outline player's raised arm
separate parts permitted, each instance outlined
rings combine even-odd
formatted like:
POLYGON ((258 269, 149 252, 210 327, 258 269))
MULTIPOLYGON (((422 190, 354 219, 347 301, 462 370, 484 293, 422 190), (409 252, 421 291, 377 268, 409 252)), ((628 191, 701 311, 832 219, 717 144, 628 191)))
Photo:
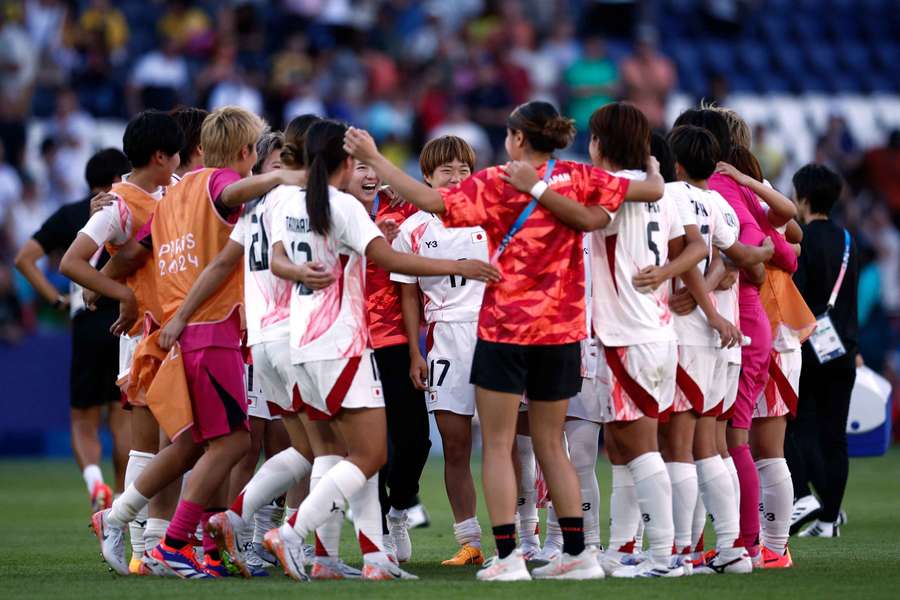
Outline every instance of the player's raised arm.
POLYGON ((378 151, 374 141, 366 131, 352 127, 347 130, 344 140, 344 150, 358 160, 372 167, 380 179, 402 198, 424 211, 440 214, 446 210, 443 199, 438 191, 411 177, 394 165, 378 151))
POLYGON ((382 268, 390 272, 419 276, 434 276, 457 275, 470 279, 485 282, 496 282, 501 280, 500 272, 493 266, 484 262, 470 259, 460 260, 433 259, 397 252, 390 247, 383 237, 377 237, 370 242, 366 248, 366 257, 374 261, 382 268))

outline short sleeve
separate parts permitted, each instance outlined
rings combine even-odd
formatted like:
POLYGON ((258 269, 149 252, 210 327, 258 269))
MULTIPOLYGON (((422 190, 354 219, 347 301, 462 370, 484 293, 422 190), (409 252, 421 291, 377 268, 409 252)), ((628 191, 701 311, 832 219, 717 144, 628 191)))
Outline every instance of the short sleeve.
POLYGON ((665 185, 665 194, 671 198, 677 210, 682 226, 684 227, 692 225, 697 226, 696 212, 693 204, 684 183, 678 183, 671 185, 665 185))
POLYGON ((610 213, 617 211, 624 201, 630 184, 630 180, 612 175, 604 169, 584 165, 578 177, 577 190, 585 206, 600 206, 610 213))
POLYGON ((670 201, 668 208, 670 222, 669 235, 668 239, 672 240, 685 235, 685 232, 681 217, 677 208, 670 201))
POLYGON ((283 202, 277 205, 272 212, 272 223, 270 235, 272 244, 280 242, 284 243, 286 230, 284 225, 286 212, 289 203, 283 202))
POLYGON ((67 220, 64 212, 66 207, 61 207, 48 218, 42 225, 38 231, 34 233, 33 238, 42 248, 45 254, 49 254, 57 250, 67 249, 71 243, 73 238, 73 234, 77 234, 77 230, 73 232, 73 228, 67 224, 67 220))
POLYGON ((497 182, 501 182, 496 166, 478 172, 465 180, 455 187, 438 190, 444 199, 445 209, 443 214, 439 215, 445 226, 452 228, 457 227, 480 226, 488 221, 488 207, 497 202, 500 197, 500 189, 497 182))
POLYGON ((351 196, 344 194, 336 194, 332 193, 331 198, 333 235, 337 242, 355 252, 361 256, 365 256, 366 248, 373 239, 384 236, 371 220, 361 203, 351 196))
POLYGON ((247 223, 249 217, 245 212, 238 220, 231 232, 229 236, 230 240, 235 242, 242 246, 245 246, 245 238, 247 223))
POLYGON ((118 199, 117 201, 104 207, 93 215, 79 232, 91 238, 98 246, 102 246, 107 242, 117 246, 125 244, 131 236, 132 222, 131 212, 122 200, 118 199))
MULTIPOLYGON (((398 252, 408 254, 413 254, 412 243, 412 231, 409 227, 401 225, 399 233, 392 243, 393 249, 398 252)), ((408 284, 415 284, 419 280, 414 276, 397 273, 391 273, 390 276, 391 281, 408 284)))
POLYGON ((712 237, 711 239, 712 245, 720 249, 727 249, 734 245, 736 241, 736 236, 732 228, 728 225, 722 212, 716 202, 709 202, 710 212, 710 218, 712 222, 712 237))

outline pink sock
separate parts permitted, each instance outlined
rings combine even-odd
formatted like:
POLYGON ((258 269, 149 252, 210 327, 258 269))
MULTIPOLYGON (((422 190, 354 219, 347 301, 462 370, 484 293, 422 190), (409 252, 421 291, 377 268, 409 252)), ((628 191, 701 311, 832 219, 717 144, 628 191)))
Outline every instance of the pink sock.
POLYGON ((195 503, 185 500, 181 500, 178 505, 173 517, 166 532, 166 537, 177 541, 186 543, 190 542, 203 515, 204 509, 200 504, 195 503))
POLYGON ((200 522, 201 528, 203 532, 202 543, 204 554, 209 554, 212 552, 219 552, 215 541, 206 531, 206 525, 211 517, 219 512, 224 512, 224 509, 218 508, 208 508, 203 511, 200 522))
POLYGON ((758 541, 760 529, 759 515, 760 489, 759 475, 747 444, 728 449, 734 462, 740 485, 740 534, 744 544, 751 556, 755 556, 758 552, 758 541))

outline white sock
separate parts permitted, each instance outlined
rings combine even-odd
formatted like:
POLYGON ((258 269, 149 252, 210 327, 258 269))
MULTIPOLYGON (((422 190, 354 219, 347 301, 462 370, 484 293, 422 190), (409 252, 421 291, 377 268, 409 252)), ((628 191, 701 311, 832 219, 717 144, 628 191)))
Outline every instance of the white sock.
POLYGON ((561 550, 563 546, 563 539, 557 516, 554 508, 552 504, 549 504, 547 511, 547 519, 546 524, 547 530, 547 534, 544 541, 544 548, 552 548, 561 550))
POLYGON ((407 517, 407 509, 398 509, 392 506, 391 506, 388 512, 387 517, 391 519, 397 520, 406 519, 407 517))
POLYGON ((716 548, 721 551, 733 548, 739 536, 739 515, 730 476, 725 463, 719 455, 715 455, 696 462, 699 484, 699 488, 703 503, 710 514, 716 534, 716 548))
POLYGON ((539 546, 540 542, 537 534, 538 524, 538 515, 536 502, 535 475, 535 460, 532 443, 530 436, 516 435, 516 447, 521 469, 519 485, 519 493, 517 501, 517 515, 518 535, 520 542, 539 546))
MULTIPOLYGON (((334 513, 320 526, 315 530, 316 548, 316 556, 329 556, 335 558, 339 556, 340 538, 345 515, 343 509, 334 513)), ((314 490, 326 473, 344 459, 338 455, 326 455, 314 458, 310 479, 310 494, 314 490)))
POLYGON ((279 526, 288 521, 297 513, 299 507, 286 507, 285 509, 283 521, 278 524, 279 526))
POLYGON ((290 447, 280 452, 264 462, 240 494, 233 506, 239 506, 241 511, 235 511, 245 523, 252 523, 252 518, 256 511, 268 504, 285 493, 293 486, 310 473, 311 465, 307 459, 294 448, 290 447))
POLYGON ((284 508, 281 497, 274 501, 259 509, 254 516, 254 522, 252 540, 255 543, 262 543, 266 532, 281 525, 284 514, 284 508))
MULTIPOLYGON (((641 513, 639 508, 633 479, 628 467, 624 465, 612 465, 612 488, 610 498, 610 527, 609 550, 630 553, 635 550, 635 534, 641 521, 641 513)), ((637 552, 641 549, 638 545, 637 552)))
MULTIPOLYGON (((147 506, 146 504, 135 514, 133 519, 129 522, 129 532, 132 549, 132 556, 139 558, 143 556, 145 549, 144 536, 148 517, 147 506)), ((126 468, 124 485, 127 487, 133 484, 156 454, 134 450, 130 450, 126 468)))
POLYGON ((144 533, 144 541, 145 549, 149 551, 156 547, 163 539, 170 522, 169 520, 157 518, 148 518, 144 533))
POLYGON ((643 543, 644 533, 645 529, 643 519, 642 521, 639 516, 638 522, 637 529, 634 536, 635 543, 634 544, 635 552, 639 553, 643 551, 643 543))
POLYGON ((736 510, 740 513, 740 498, 741 496, 740 483, 736 467, 733 459, 731 456, 722 459, 730 477, 736 504, 736 510))
POLYGON ((600 494, 599 485, 596 474, 596 466, 598 451, 600 425, 592 422, 581 420, 572 420, 565 423, 565 429, 570 459, 574 467, 579 480, 582 502, 582 508, 584 523, 584 544, 600 546, 600 494))
MULTIPOLYGON (((704 537, 704 531, 705 527, 707 510, 703 501, 703 494, 698 490, 698 496, 693 515, 691 537, 692 552, 696 554, 701 553, 705 550, 704 546, 705 542, 704 537)), ((698 466, 698 485, 699 483, 699 464, 698 466)))
POLYGON ((692 529, 694 510, 697 502, 698 490, 696 466, 692 463, 676 462, 665 463, 671 485, 673 522, 675 534, 675 546, 677 554, 689 553, 692 545, 692 529))
POLYGON ((130 484, 125 490, 119 498, 114 502, 106 520, 111 525, 115 527, 122 527, 134 520, 140 511, 148 505, 150 499, 145 497, 137 491, 134 484, 130 484))
POLYGON ((641 455, 627 464, 634 481, 635 490, 645 528, 645 534, 648 540, 650 553, 654 560, 661 563, 669 563, 674 539, 674 530, 672 506, 672 490, 665 464, 659 452, 650 452, 641 455))
POLYGON ((793 507, 793 486, 790 472, 785 458, 760 459, 755 463, 760 477, 761 504, 762 508, 761 520, 761 543, 768 549, 783 555, 787 545, 789 534, 790 520, 793 507))
POLYGON ((369 478, 358 492, 349 497, 349 503, 360 549, 364 557, 369 554, 382 553, 384 549, 382 535, 381 507, 379 499, 378 482, 378 476, 377 472, 373 477, 369 478))
POLYGON ((286 538, 297 543, 304 541, 309 534, 328 520, 334 512, 343 511, 349 499, 355 495, 367 485, 367 479, 364 473, 355 465, 347 460, 342 460, 325 474, 299 507, 294 527, 282 526, 281 531, 286 538))
POLYGON ((460 546, 469 545, 479 548, 481 547, 481 536, 482 532, 477 517, 472 517, 458 523, 454 523, 453 528, 456 541, 460 546))
POLYGON ((89 494, 92 494, 96 485, 104 482, 102 471, 98 465, 94 464, 90 464, 85 467, 82 474, 89 494))

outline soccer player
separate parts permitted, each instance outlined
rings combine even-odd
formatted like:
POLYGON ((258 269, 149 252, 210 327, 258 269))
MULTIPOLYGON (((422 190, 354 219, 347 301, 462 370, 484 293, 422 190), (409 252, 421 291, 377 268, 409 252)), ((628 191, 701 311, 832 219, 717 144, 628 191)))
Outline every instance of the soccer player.
MULTIPOLYGON (((445 485, 454 519, 453 531, 459 548, 453 557, 441 563, 446 566, 481 565, 484 561, 481 545, 481 529, 476 516, 476 494, 470 466, 472 439, 472 418, 475 412, 475 389, 469 382, 472 356, 475 348, 478 316, 485 285, 454 276, 418 278, 392 273, 391 280, 401 283, 400 296, 410 360, 409 377, 418 390, 424 391, 429 411, 434 415, 443 445, 445 485), (420 293, 425 297, 424 313, 427 326, 426 347, 427 357, 422 357, 419 346, 419 327, 422 308, 420 293)), ((481 227, 447 229, 434 214, 419 211, 404 222, 393 244, 394 250, 430 257, 452 259, 475 258, 488 261, 486 234, 481 227)), ((475 162, 474 150, 463 139, 453 136, 444 136, 429 141, 422 150, 419 161, 424 180, 432 189, 452 188, 471 175, 475 162)))
MULTIPOLYGON (((721 348, 704 309, 698 307, 687 314, 675 316, 675 327, 679 342, 679 365, 673 413, 667 426, 664 454, 673 484, 673 507, 676 526, 676 547, 682 561, 696 550, 692 533, 695 512, 701 504, 710 510, 717 535, 716 556, 701 568, 707 573, 750 573, 753 565, 739 538, 737 503, 729 474, 719 454, 716 439, 717 417, 721 412, 724 393, 720 392, 715 382, 716 377, 724 375, 728 349, 721 348)), ((740 243, 718 208, 719 194, 708 189, 707 180, 715 171, 718 151, 714 136, 704 129, 692 126, 679 126, 668 135, 676 161, 676 170, 679 182, 667 184, 667 191, 678 205, 686 230, 702 238, 709 253, 693 275, 703 282, 703 294, 694 299, 699 303, 709 302, 705 279, 715 249, 721 250, 739 266, 747 268, 761 264, 771 256, 773 247, 747 248, 740 243)), ((699 508, 698 531, 705 520, 705 511, 699 508)))
MULTIPOLYGON (((166 190, 173 182, 173 174, 180 161, 179 153, 183 144, 183 133, 172 116, 156 111, 145 111, 130 121, 123 136, 123 148, 134 169, 110 190, 118 200, 93 214, 61 261, 61 271, 87 289, 93 289, 93 282, 100 275, 90 260, 104 246, 114 256, 147 222, 166 190)), ((154 266, 147 264, 130 275, 124 282, 129 297, 136 301, 135 312, 140 318, 120 336, 118 383, 127 395, 131 411, 132 441, 125 481, 126 487, 131 485, 158 451, 160 442, 157 423, 141 394, 136 392, 130 377, 134 352, 142 337, 144 314, 150 315, 154 321, 160 318, 154 282, 154 266)), ((129 568, 132 573, 141 574, 145 548, 144 537, 149 514, 143 509, 129 525, 132 551, 129 568)))
MULTIPOLYGON (((92 309, 87 309, 81 299, 81 288, 72 283, 69 296, 63 296, 47 278, 38 263, 43 256, 63 252, 69 247, 89 218, 91 198, 98 195, 102 196, 131 169, 128 159, 121 151, 109 148, 96 153, 86 164, 85 175, 91 195, 77 202, 64 205, 48 218, 19 251, 15 260, 16 267, 48 304, 61 311, 69 312, 72 322, 72 361, 70 367, 70 416, 73 453, 85 483, 93 511, 109 507, 113 499, 113 491, 104 481, 100 463, 102 449, 99 437, 99 429, 106 406, 109 428, 113 435, 113 458, 116 492, 121 493, 131 436, 128 419, 120 403, 120 392, 115 384, 118 371, 118 339, 110 334, 109 329, 116 318, 116 307, 111 301, 105 300, 92 309)), ((109 258, 104 253, 95 264, 101 266, 109 258)))
POLYGON ((383 394, 368 338, 363 287, 364 257, 371 259, 390 272, 404 272, 416 275, 453 275, 482 280, 499 278, 491 266, 477 261, 432 260, 393 252, 358 200, 342 191, 349 185, 355 163, 343 148, 346 125, 333 121, 320 121, 311 126, 305 138, 308 172, 305 191, 295 188, 290 198, 283 201, 275 216, 272 272, 297 283, 291 289, 290 347, 297 385, 296 396, 313 418, 334 420, 347 444, 348 455, 325 474, 298 509, 296 521, 266 533, 265 544, 277 557, 288 575, 299 581, 306 580, 302 547, 304 538, 350 501, 364 562, 363 577, 369 579, 402 579, 413 578, 390 560, 384 550, 376 479, 379 469, 386 463, 387 439, 383 394), (305 277, 305 264, 314 260, 337 280, 323 289, 313 290, 299 282, 305 277))
MULTIPOLYGON (((749 430, 752 423, 753 406, 766 385, 772 344, 771 328, 760 299, 758 286, 765 279, 763 270, 760 279, 751 279, 750 273, 745 271, 748 276, 740 278, 739 291, 740 329, 751 340, 750 344, 742 347, 742 364, 737 397, 730 416, 728 436, 729 451, 734 461, 740 484, 740 518, 742 539, 752 559, 758 555, 760 479, 749 446, 749 430)), ((760 245, 768 236, 774 243, 773 264, 791 273, 796 269, 797 257, 792 247, 773 228, 755 193, 727 176, 717 173, 709 178, 708 187, 720 193, 731 206, 738 217, 740 226, 740 241, 749 246, 760 245)), ((708 109, 687 109, 676 121, 676 125, 694 125, 708 129, 716 139, 719 150, 718 161, 726 161, 731 154, 733 143, 728 121, 719 111, 708 109)), ((787 552, 780 560, 789 561, 787 552)))
MULTIPOLYGON (((105 560, 118 572, 122 572, 121 530, 153 496, 177 477, 194 467, 163 541, 150 552, 152 557, 183 578, 207 578, 221 575, 224 567, 213 540, 204 538, 205 565, 198 564, 190 542, 200 520, 220 511, 226 478, 233 465, 248 451, 246 396, 240 347, 240 306, 243 302, 241 271, 235 269, 223 286, 194 312, 180 339, 180 351, 172 355, 174 378, 181 368, 188 399, 174 393, 155 396, 155 411, 165 415, 189 402, 193 421, 189 432, 167 431, 173 443, 158 454, 139 477, 108 510, 95 514, 93 522, 105 560)), ((302 181, 297 172, 284 170, 248 177, 257 157, 255 145, 264 125, 258 117, 238 107, 224 107, 210 114, 202 125, 201 142, 206 168, 189 173, 161 201, 138 241, 129 242, 110 264, 106 275, 114 279, 148 262, 152 263, 163 324, 172 318, 198 276, 225 245, 237 219, 240 205, 264 194, 276 185, 302 181)), ((143 341, 135 362, 142 353, 159 355, 155 333, 143 341)), ((116 295, 115 286, 102 279, 94 291, 116 295)), ((164 384, 157 374, 153 382, 157 390, 164 384)))
MULTIPOLYGON (((535 577, 594 578, 603 576, 592 550, 585 551, 577 477, 562 444, 567 401, 580 390, 580 341, 585 338, 582 234, 560 223, 544 208, 531 204, 531 197, 506 183, 504 171, 495 167, 481 171, 451 189, 435 190, 411 178, 380 155, 367 132, 353 129, 347 133, 346 147, 357 158, 369 164, 401 196, 426 211, 438 214, 446 227, 484 227, 493 261, 504 274, 500 283, 486 286, 479 319, 479 328, 470 381, 476 385, 476 403, 482 428, 485 493, 499 557, 477 574, 480 580, 510 581, 531 579, 515 541, 516 484, 512 456, 519 406, 523 393, 527 393, 529 422, 534 449, 548 483, 564 537, 564 551, 555 561, 535 571, 535 577)), ((574 134, 573 124, 548 103, 537 101, 518 106, 508 118, 505 146, 510 158, 527 162, 548 181, 534 183, 533 195, 564 199, 563 193, 576 197, 575 206, 589 205, 608 223, 608 210, 615 210, 627 195, 656 200, 662 191, 662 178, 634 186, 599 169, 553 158, 553 151, 567 147, 574 134)))
POLYGON ((202 125, 209 112, 203 109, 194 107, 181 107, 173 110, 169 113, 179 125, 183 133, 184 143, 179 153, 180 159, 179 165, 175 172, 175 176, 179 181, 185 174, 203 167, 203 153, 200 144, 200 138, 202 125))

